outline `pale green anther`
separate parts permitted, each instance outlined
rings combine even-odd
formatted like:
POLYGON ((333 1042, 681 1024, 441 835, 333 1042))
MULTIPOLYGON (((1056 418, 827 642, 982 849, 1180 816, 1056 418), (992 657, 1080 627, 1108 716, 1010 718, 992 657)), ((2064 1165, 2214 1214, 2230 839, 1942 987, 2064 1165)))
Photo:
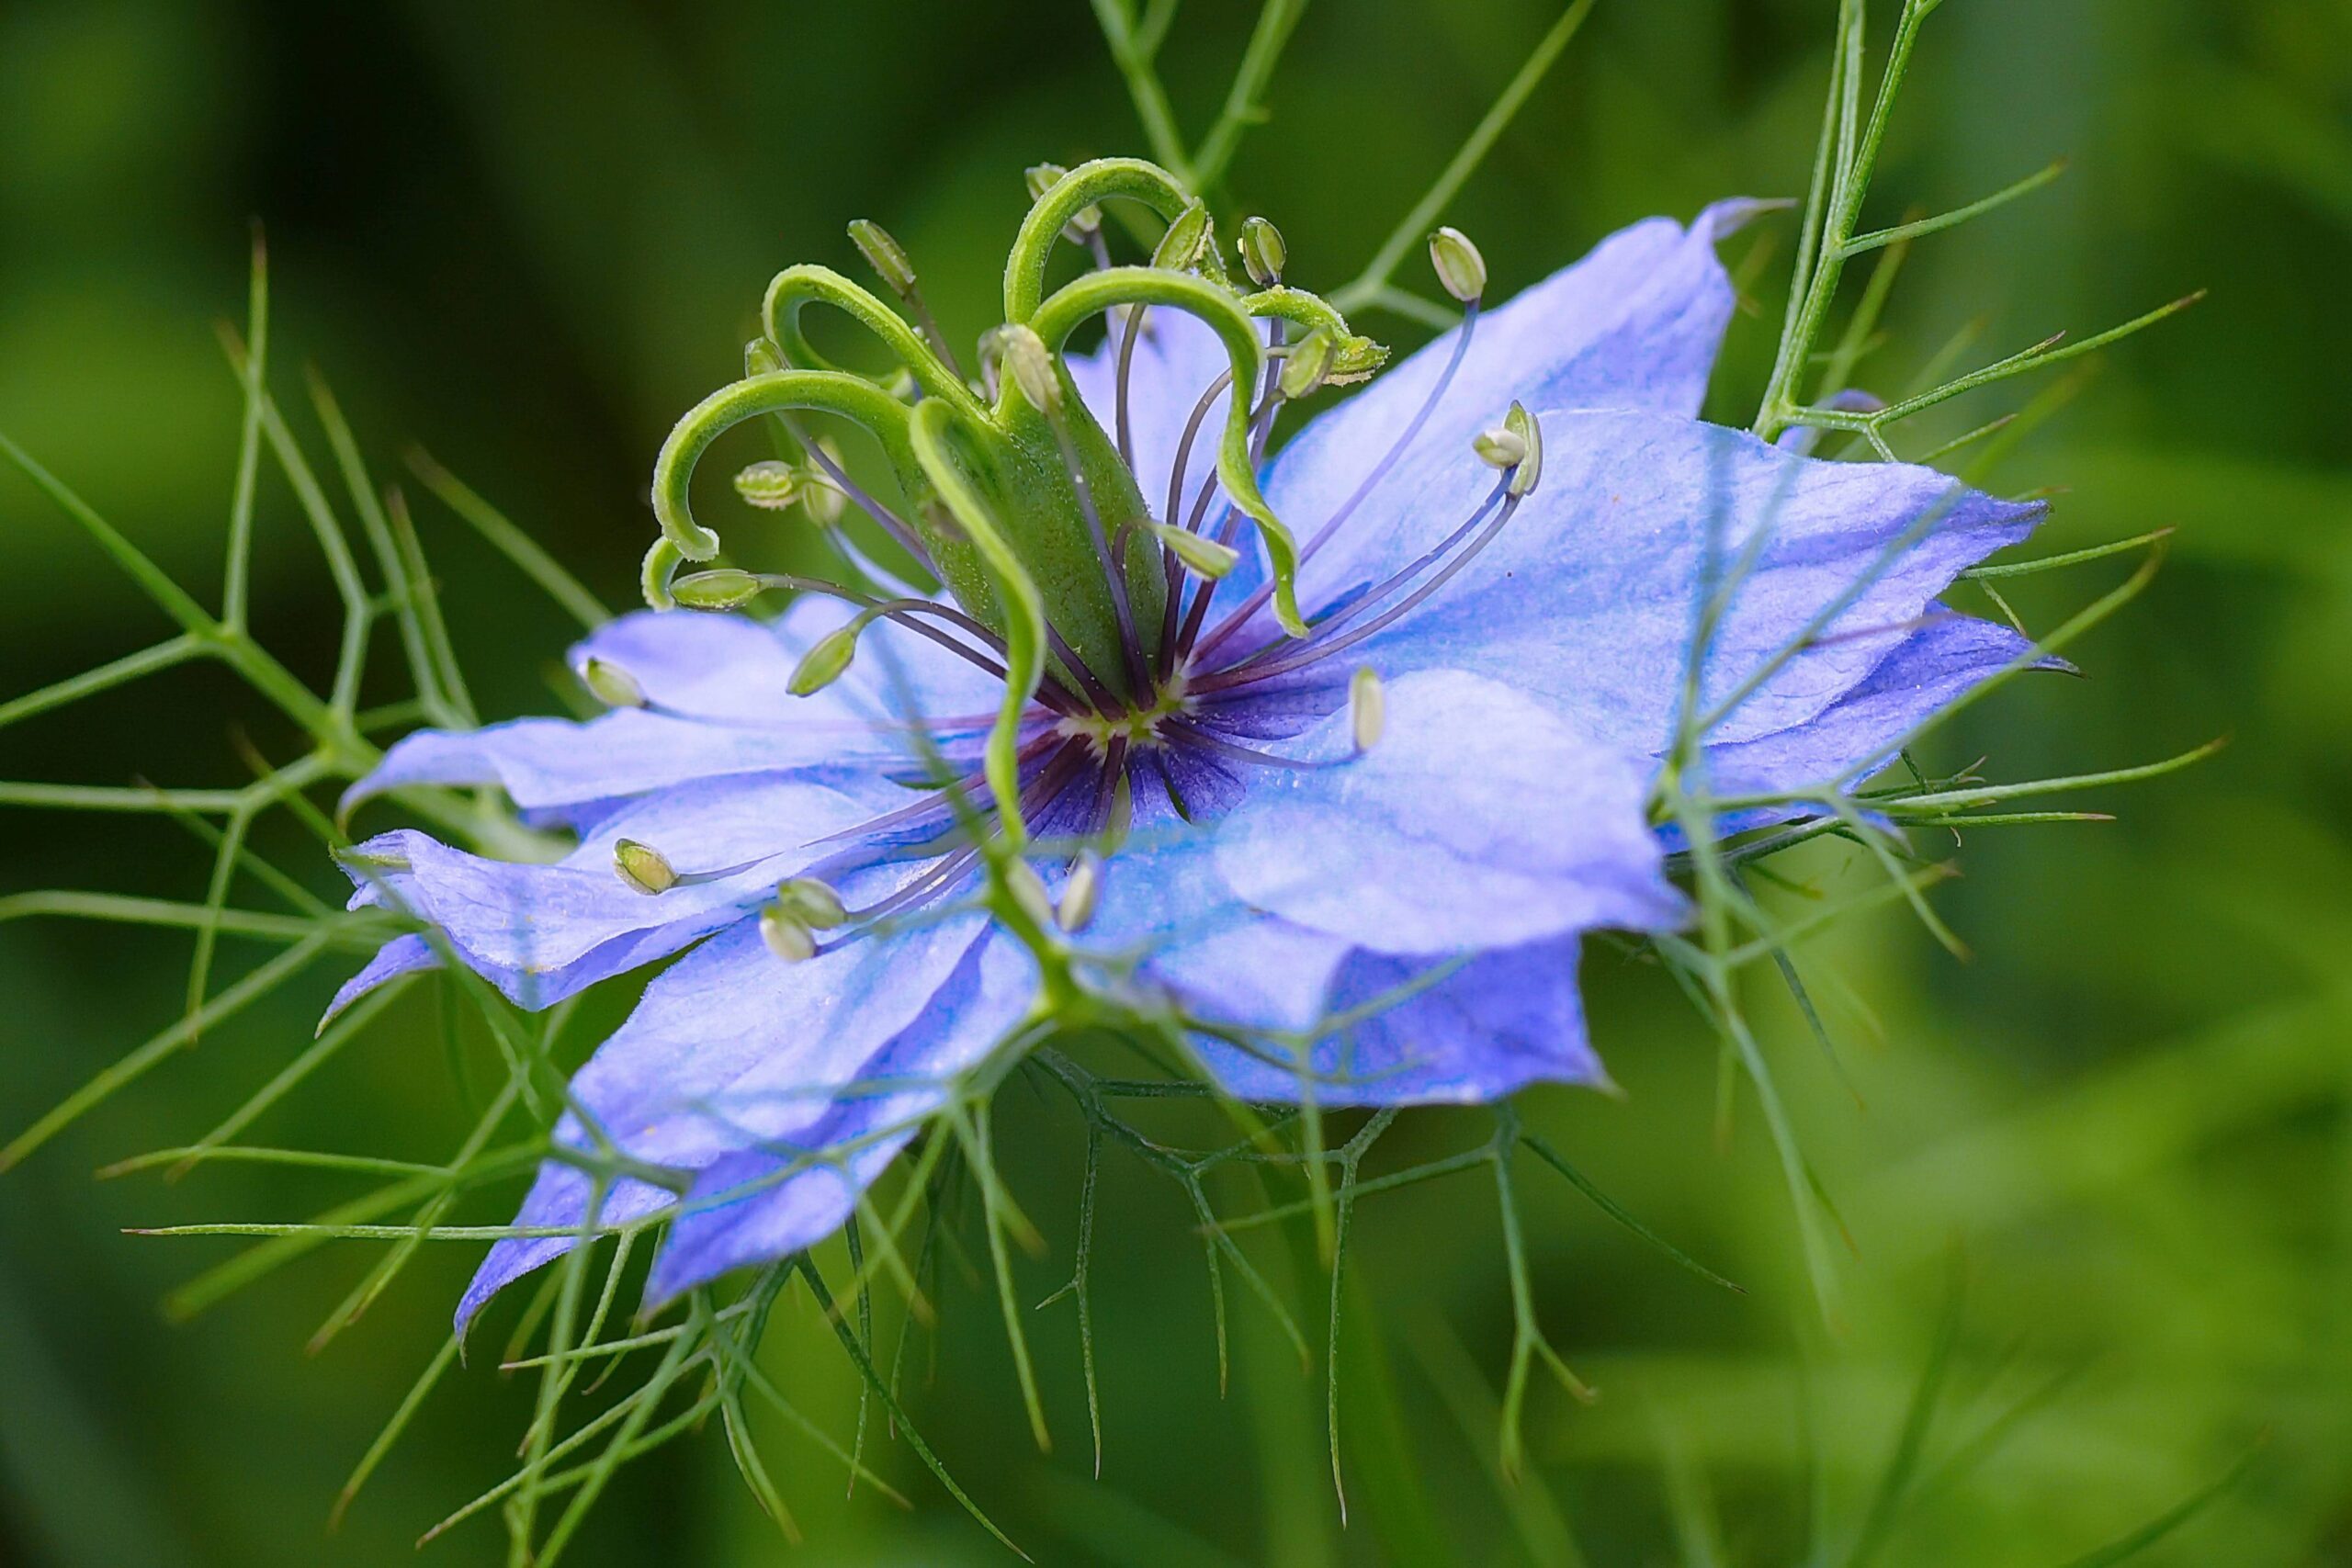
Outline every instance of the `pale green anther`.
POLYGON ((744 353, 745 375, 750 377, 771 373, 784 369, 786 363, 780 349, 772 340, 761 336, 747 343, 744 353))
POLYGON ((1474 447, 1480 458, 1488 465, 1498 469, 1512 468, 1523 461, 1527 455, 1527 444, 1517 432, 1498 427, 1486 430, 1474 438, 1474 447))
POLYGON ((1385 689, 1377 672, 1370 666, 1359 667, 1350 679, 1349 707, 1351 739, 1357 753, 1366 752, 1377 742, 1385 730, 1385 689))
POLYGON ((1038 873, 1025 860, 1013 860, 1005 866, 1004 876, 1007 889, 1020 908, 1041 928, 1050 928, 1057 924, 1057 914, 1050 897, 1038 873))
POLYGON ((1071 868, 1059 902, 1055 911, 1056 922, 1063 931, 1074 933, 1082 931, 1091 921, 1099 899, 1103 872, 1102 857, 1090 848, 1081 852, 1071 868))
POLYGON ((1209 217, 1205 205, 1195 203, 1186 208, 1169 226, 1153 254, 1150 265, 1167 270, 1188 271, 1197 265, 1209 239, 1209 217))
POLYGON ((786 963, 804 962, 815 956, 817 950, 816 939, 809 928, 796 913, 780 903, 772 903, 763 908, 759 921, 759 930, 763 943, 774 955, 786 963))
POLYGON ((912 263, 903 247, 886 231, 871 220, 862 219, 851 221, 846 232, 869 265, 889 288, 903 297, 915 289, 917 280, 912 263))
MULTIPOLYGON (((1063 166, 1050 162, 1029 167, 1025 172, 1028 192, 1034 203, 1069 172, 1063 166)), ((1101 223, 1101 208, 1091 205, 1080 209, 1063 231, 1074 243, 1084 243, 1087 237, 1098 230, 1101 223)))
POLYGON ((813 930, 831 930, 845 924, 849 918, 847 908, 837 891, 820 878, 802 876, 787 879, 779 886, 777 902, 813 930))
POLYGON ((980 333, 977 343, 977 356, 980 376, 980 390, 987 400, 992 402, 998 396, 1000 375, 1003 355, 1002 334, 1004 330, 1001 325, 989 328, 980 333))
POLYGON ((798 500, 802 483, 800 472, 795 466, 783 460, 771 458, 754 462, 738 471, 733 481, 737 492, 747 504, 764 510, 786 510, 798 500))
POLYGON ((625 668, 610 660, 591 655, 582 658, 575 669, 582 684, 596 699, 611 708, 639 708, 646 705, 646 694, 640 682, 625 668))
POLYGON ((665 892, 677 884, 680 877, 666 857, 650 846, 636 840, 624 838, 616 840, 613 850, 614 869, 622 882, 639 894, 656 896, 665 892))
POLYGON ((1123 771, 1114 782, 1108 819, 1100 836, 1106 852, 1114 852, 1125 841, 1132 826, 1134 810, 1132 787, 1127 774, 1123 771))
POLYGON ((1514 400, 1506 417, 1505 430, 1518 437, 1523 446, 1524 454, 1512 469, 1508 488, 1512 497, 1523 497, 1532 492, 1540 479, 1543 461, 1543 448, 1540 423, 1520 402, 1514 400))
POLYGON ((1293 347, 1283 362, 1278 383, 1283 397, 1295 402, 1314 394, 1328 379, 1338 351, 1332 333, 1319 326, 1293 347))
POLYGON ((862 615, 817 640, 797 664, 788 681, 788 691, 795 696, 807 697, 832 683, 849 669, 856 650, 857 639, 867 620, 862 615))
POLYGON ((669 588, 676 603, 693 609, 720 611, 735 609, 751 601, 761 592, 761 581, 752 573, 736 568, 719 568, 678 578, 669 588))
POLYGON ((1226 577, 1238 561, 1238 552, 1232 547, 1179 526, 1149 521, 1145 525, 1188 570, 1202 578, 1215 580, 1226 577))
POLYGON ((1248 275, 1260 288, 1271 288, 1282 279, 1287 258, 1286 246, 1280 232, 1272 222, 1262 217, 1251 217, 1243 220, 1237 246, 1248 275))
POLYGON ((1450 226, 1439 228, 1429 239, 1431 264, 1444 289, 1459 302, 1468 306, 1482 298, 1487 280, 1487 267, 1478 247, 1460 231, 1450 226))
POLYGON ((1052 355, 1040 335, 1026 324, 1006 325, 1000 339, 1003 353, 1003 365, 1024 397, 1035 408, 1050 415, 1059 411, 1063 392, 1052 355))

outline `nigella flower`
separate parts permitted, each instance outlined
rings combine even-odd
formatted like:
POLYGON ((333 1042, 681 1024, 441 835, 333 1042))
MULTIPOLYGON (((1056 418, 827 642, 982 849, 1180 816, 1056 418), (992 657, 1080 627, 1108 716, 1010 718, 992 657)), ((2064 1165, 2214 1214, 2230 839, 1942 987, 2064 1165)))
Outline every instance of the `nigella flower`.
MULTIPOLYGON (((1680 722, 1698 604, 1730 581, 1694 695, 1710 722, 1697 760, 1724 793, 1765 794, 1866 774, 1925 718, 2027 651, 2018 636, 1937 605, 1959 571, 2029 532, 2038 515, 1908 465, 1826 462, 1696 418, 1734 295, 1713 248, 1747 206, 1637 224, 1495 311, 1479 313, 1484 263, 1448 231, 1433 254, 1464 322, 1264 454, 1275 408, 1378 363, 1327 304, 1283 283, 1280 239, 1254 223, 1241 246, 1255 288, 1227 280, 1201 209, 1149 164, 1106 161, 1046 183, 1008 271, 1006 318, 967 382, 921 310, 902 253, 870 227, 859 241, 924 330, 822 268, 778 277, 751 374, 686 416, 658 470, 650 596, 725 607, 780 582, 805 589, 776 620, 676 608, 623 616, 574 650, 583 679, 614 710, 583 724, 543 717, 404 740, 356 795, 424 784, 501 786, 528 820, 575 829, 579 846, 553 865, 487 861, 406 830, 359 846, 357 901, 405 908, 436 931, 396 939, 337 999, 452 953, 529 1009, 680 953, 572 1082, 560 1145, 613 1148, 687 1189, 623 1177, 601 1190, 603 1224, 675 1211, 648 1289, 653 1300, 827 1236, 947 1092, 1052 1018, 1063 984, 1162 1001, 1195 1029, 1199 1061, 1236 1095, 1333 1105, 1492 1100, 1533 1081, 1605 1082, 1578 1002, 1579 939, 1594 929, 1668 930, 1685 917, 1649 802, 1680 722), (864 504, 946 584, 944 592, 675 570, 718 549, 684 500, 694 461, 727 424, 813 411, 852 420, 880 439, 906 500, 886 507, 809 446, 810 468, 748 472, 746 496, 821 481, 864 504), (1041 301, 1044 254, 1096 201, 1140 197, 1171 225, 1151 267, 1102 267, 1041 301), (895 350, 912 383, 892 389, 822 365, 796 325, 805 302, 842 306, 895 350), (1071 329, 1108 312, 1105 347, 1064 359, 1071 329)), ((594 1186, 577 1161, 548 1163, 517 1217, 526 1230, 581 1227, 594 1186)), ((548 1233, 498 1243, 458 1315, 570 1243, 548 1233)))

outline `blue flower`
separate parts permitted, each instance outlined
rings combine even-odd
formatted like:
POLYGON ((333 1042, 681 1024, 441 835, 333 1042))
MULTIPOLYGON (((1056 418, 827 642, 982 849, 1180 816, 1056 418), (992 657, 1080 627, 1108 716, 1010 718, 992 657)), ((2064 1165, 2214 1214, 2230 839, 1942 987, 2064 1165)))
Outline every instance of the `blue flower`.
MULTIPOLYGON (((1765 794, 1863 776, 1926 717, 2028 651, 2018 635, 1937 604, 1960 570, 2026 536, 2040 515, 1915 466, 1826 462, 1697 419, 1734 295, 1713 245, 1748 209, 1727 202, 1686 227, 1655 219, 1431 344, 1311 423, 1257 470, 1271 512, 1300 529, 1292 636, 1273 562, 1207 455, 1228 424, 1232 334, 1177 309, 1153 308, 1132 343, 1044 368, 1077 391, 1084 433, 1116 427, 1125 472, 1155 519, 1240 548, 1224 578, 1187 576, 1174 549, 1136 551, 1079 495, 1112 569, 1074 588, 1043 572, 1053 657, 1018 732, 1019 804, 1046 875, 1050 846, 1115 840, 1076 951, 1078 971, 1221 1026, 1198 1041, 1204 1064, 1237 1095, 1345 1104, 1492 1100, 1532 1081, 1605 1082, 1586 1034, 1576 975, 1583 932, 1670 930, 1685 917, 1648 805, 1680 711, 1696 604, 1728 560, 1739 572, 1700 683, 1707 772, 1721 793, 1765 794), (1512 438, 1476 445, 1515 402, 1532 413, 1512 438), (1314 1040, 1307 1063, 1236 1040, 1314 1040)), ((692 1191, 622 1179, 605 1196, 606 1224, 677 1209, 647 1290, 654 1300, 829 1235, 944 1093, 1008 1047, 1039 1004, 1037 958, 975 902, 982 754, 1016 649, 966 592, 924 606, 799 596, 778 620, 676 611, 626 615, 591 635, 574 657, 615 710, 584 723, 542 718, 403 740, 354 796, 422 784, 500 786, 529 821, 576 830, 579 847, 551 865, 497 863, 402 830, 358 846, 356 901, 405 908, 438 931, 393 941, 337 1000, 451 953, 527 1009, 681 953, 575 1079, 559 1142, 586 1147, 594 1130, 636 1160, 682 1172, 692 1191)), ((592 1185, 577 1166, 549 1162, 521 1208, 521 1227, 578 1227, 592 1185)), ((561 1235, 499 1242, 464 1299, 458 1318, 570 1245, 561 1235)), ((1042 407, 1059 395, 1013 344, 1002 371, 1042 407)))

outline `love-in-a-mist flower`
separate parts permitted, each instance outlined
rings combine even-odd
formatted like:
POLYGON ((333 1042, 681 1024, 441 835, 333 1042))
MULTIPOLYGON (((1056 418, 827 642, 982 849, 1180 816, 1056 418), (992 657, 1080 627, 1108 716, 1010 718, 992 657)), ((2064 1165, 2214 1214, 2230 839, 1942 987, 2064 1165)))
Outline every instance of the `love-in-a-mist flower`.
MULTIPOLYGON (((933 1111, 1078 996, 1147 1000, 1184 1023, 1206 1069, 1237 1095, 1327 1105, 1491 1100, 1532 1081, 1603 1082, 1578 1003, 1581 934, 1672 928, 1685 917, 1649 802, 1693 707, 1709 723, 1677 763, 1747 795, 1860 776, 1928 716, 2027 651, 2016 634, 1937 606, 1957 572, 2028 533, 2038 515, 1913 466, 1824 461, 1696 418, 1734 295, 1714 247, 1748 208, 1639 223, 1492 312, 1476 249, 1445 231, 1431 257, 1464 321, 1265 454, 1279 409, 1373 373, 1382 355, 1322 300, 1286 283, 1281 236, 1253 220, 1229 278, 1204 210, 1151 164, 1111 160, 1044 180, 1008 266, 1003 315, 968 379, 922 310, 904 253, 868 225, 855 238, 917 323, 826 269, 794 267, 773 284, 749 373, 684 417, 658 464, 649 595, 661 605, 601 627, 574 651, 582 682, 612 712, 409 737, 356 794, 421 784, 497 784, 530 820, 575 829, 579 846, 554 864, 502 863, 402 830, 359 846, 357 900, 402 908, 437 930, 395 940, 340 998, 451 953, 529 1009, 680 953, 572 1082, 560 1145, 613 1151, 669 1180, 590 1179, 580 1161, 546 1164, 517 1223, 542 1231, 630 1221, 675 1209, 648 1289, 654 1299, 824 1238, 933 1111), (754 505, 828 490, 869 511, 944 588, 899 584, 845 545, 837 582, 686 569, 719 548, 686 504, 695 462, 726 427, 771 415, 801 438, 802 461, 757 465, 738 485, 754 505), (845 309, 900 362, 888 384, 826 366, 797 324, 809 302, 845 309), (880 444, 902 499, 869 496, 799 424, 811 412, 855 424, 880 444), (1169 225, 1152 265, 1108 265, 1093 209, 1137 199, 1169 225), (1047 254, 1066 233, 1092 243, 1098 266, 1046 297, 1047 254), (1703 669, 1684 692, 1702 598, 1725 581, 1703 669), (736 610, 781 587, 802 590, 773 621, 736 610), (1072 333, 1108 316, 1099 352, 1068 355, 1072 333)), ((544 1233, 495 1245, 459 1314, 570 1243, 544 1233)))

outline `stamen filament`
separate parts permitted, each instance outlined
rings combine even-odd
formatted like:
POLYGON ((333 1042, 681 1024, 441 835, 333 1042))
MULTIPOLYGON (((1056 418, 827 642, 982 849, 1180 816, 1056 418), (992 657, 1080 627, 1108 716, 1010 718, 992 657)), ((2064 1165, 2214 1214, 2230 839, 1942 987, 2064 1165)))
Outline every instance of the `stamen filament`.
MULTIPOLYGON (((1467 354, 1480 312, 1477 300, 1465 305, 1462 325, 1447 364, 1411 420, 1351 495, 1317 531, 1299 552, 1301 569, 1339 529, 1386 476, 1413 444, 1444 396, 1467 354)), ((1265 605, 1271 596, 1271 585, 1258 590, 1199 644, 1197 651, 1205 658, 1265 605)))

